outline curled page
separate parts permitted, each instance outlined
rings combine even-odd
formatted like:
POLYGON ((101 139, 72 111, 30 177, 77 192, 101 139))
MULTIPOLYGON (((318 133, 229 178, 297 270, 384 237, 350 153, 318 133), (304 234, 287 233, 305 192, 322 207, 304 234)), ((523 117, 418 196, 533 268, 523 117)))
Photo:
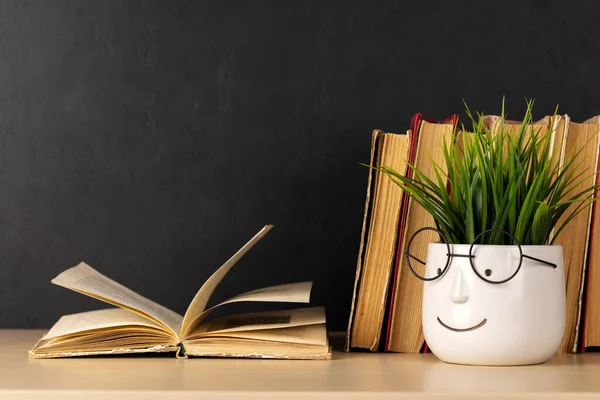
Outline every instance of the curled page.
POLYGON ((281 310, 242 314, 220 318, 205 324, 199 326, 191 332, 184 340, 196 339, 211 335, 235 332, 278 329, 320 324, 325 324, 325 316, 324 307, 314 307, 285 310, 281 310))
POLYGON ((181 326, 182 316, 146 298, 115 281, 103 275, 85 263, 81 262, 80 264, 65 271, 52 280, 52 283, 89 296, 113 305, 132 311, 157 323, 163 327, 175 337, 177 337, 181 326))
MULTIPOLYGON (((256 340, 269 342, 286 343, 294 343, 306 345, 327 345, 327 336, 325 323, 311 325, 295 326, 286 328, 254 330, 220 333, 215 333, 215 336, 228 338, 256 340)), ((209 334, 205 337, 209 340, 214 337, 209 334)))
POLYGON ((211 296, 215 289, 229 271, 239 260, 244 255, 261 239, 273 228, 273 225, 266 225, 224 264, 204 283, 197 293, 188 307, 183 319, 180 336, 183 337, 185 332, 189 331, 190 324, 197 319, 200 314, 204 311, 211 296))
POLYGON ((119 308, 105 309, 72 314, 62 316, 48 332, 44 336, 41 340, 45 340, 67 335, 89 331, 127 326, 140 326, 165 331, 161 326, 154 322, 131 311, 119 308))
POLYGON ((295 283, 272 286, 251 291, 234 297, 220 303, 200 313, 194 320, 190 321, 185 330, 182 332, 181 337, 183 338, 190 332, 212 311, 218 307, 227 304, 239 302, 275 302, 298 303, 309 303, 311 290, 312 286, 312 282, 300 282, 295 283))
POLYGON ((250 291, 240 295, 237 295, 210 308, 213 309, 222 305, 230 303, 246 301, 255 302, 284 302, 307 303, 310 301, 310 295, 313 282, 299 282, 297 283, 285 284, 267 287, 250 291))

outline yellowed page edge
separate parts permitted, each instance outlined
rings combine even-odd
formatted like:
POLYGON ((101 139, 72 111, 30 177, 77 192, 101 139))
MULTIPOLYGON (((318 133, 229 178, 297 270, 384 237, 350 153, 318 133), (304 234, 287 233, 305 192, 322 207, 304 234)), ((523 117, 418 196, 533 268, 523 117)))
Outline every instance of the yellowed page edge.
MULTIPOLYGON (((369 170, 366 192, 365 202, 359 247, 355 277, 354 286, 346 335, 345 348, 346 353, 350 350, 351 334, 360 279, 362 269, 363 255, 367 225, 369 206, 370 208, 371 190, 372 179, 375 172, 369 170)), ((376 129, 372 131, 372 132, 369 166, 373 166, 377 139, 378 136, 384 132, 376 129)))
MULTIPOLYGON (((572 353, 577 353, 579 334, 581 328, 581 324, 583 296, 587 269, 590 241, 590 228, 592 221, 593 208, 594 204, 592 203, 589 207, 587 230, 583 264, 581 278, 579 295, 577 309, 577 316, 575 328, 574 343, 573 341, 572 353)), ((596 116, 584 121, 587 124, 595 124, 598 130, 596 133, 596 141, 597 149, 600 144, 600 116, 596 116)), ((598 165, 599 155, 600 152, 597 150, 594 165, 594 169, 596 169, 598 165)), ((595 182, 595 185, 598 181, 597 176, 595 182)))
POLYGON ((256 330, 221 333, 222 332, 208 334, 203 337, 211 338, 213 336, 220 336, 224 337, 245 340, 243 339, 260 340, 268 342, 294 343, 312 345, 327 345, 326 324, 316 324, 314 325, 306 325, 275 329, 256 330))
POLYGON ((38 353, 31 349, 28 353, 29 358, 34 359, 42 359, 61 358, 72 357, 87 356, 110 355, 138 354, 145 353, 154 353, 175 352, 179 349, 177 346, 163 345, 159 345, 140 349, 133 349, 123 348, 106 351, 95 351, 73 352, 40 352, 38 353))

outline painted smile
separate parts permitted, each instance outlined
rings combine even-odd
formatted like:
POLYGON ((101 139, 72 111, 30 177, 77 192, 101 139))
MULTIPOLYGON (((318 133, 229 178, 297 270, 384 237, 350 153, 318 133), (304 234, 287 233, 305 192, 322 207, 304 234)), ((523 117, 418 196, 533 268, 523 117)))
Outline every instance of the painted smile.
POLYGON ((480 323, 471 327, 462 329, 456 328, 451 327, 446 324, 443 322, 441 320, 438 316, 437 318, 438 322, 444 327, 452 331, 457 332, 463 332, 472 331, 477 329, 483 326, 487 321, 487 319, 483 319, 480 323))

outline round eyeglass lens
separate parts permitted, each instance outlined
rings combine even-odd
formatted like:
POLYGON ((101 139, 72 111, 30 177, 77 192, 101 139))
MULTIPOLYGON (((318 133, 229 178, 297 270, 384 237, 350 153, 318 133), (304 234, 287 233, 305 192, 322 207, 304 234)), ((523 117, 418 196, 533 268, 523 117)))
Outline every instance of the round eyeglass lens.
POLYGON ((435 280, 445 273, 449 264, 449 258, 450 248, 445 237, 442 232, 434 228, 428 227, 417 230, 409 240, 405 254, 407 263, 412 274, 418 278, 425 281, 435 280), (429 245, 440 246, 443 251, 433 251, 429 253, 429 245))
POLYGON ((476 237, 469 250, 470 261, 474 271, 481 279, 490 283, 504 283, 515 277, 521 267, 522 259, 522 250, 519 242, 510 234, 502 230, 494 230, 486 230, 476 237))

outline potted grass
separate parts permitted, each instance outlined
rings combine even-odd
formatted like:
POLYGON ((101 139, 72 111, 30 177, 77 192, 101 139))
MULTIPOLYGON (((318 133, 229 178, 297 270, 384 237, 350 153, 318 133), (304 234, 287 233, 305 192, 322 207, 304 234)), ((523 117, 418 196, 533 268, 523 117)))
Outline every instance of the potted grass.
POLYGON ((423 281, 422 325, 425 339, 432 352, 443 361, 470 365, 518 365, 543 363, 556 353, 563 337, 565 325, 565 285, 562 247, 553 243, 565 226, 592 201, 596 186, 587 187, 584 191, 574 189, 583 177, 577 170, 577 154, 561 163, 551 156, 552 130, 543 131, 532 129, 532 101, 528 101, 522 124, 516 133, 505 129, 504 104, 496 128, 490 129, 482 115, 474 116, 466 106, 466 113, 472 124, 472 133, 464 134, 464 126, 447 144, 442 142, 445 166, 434 165, 435 178, 431 179, 412 166, 413 174, 410 178, 385 166, 373 167, 384 172, 416 202, 432 215, 435 226, 421 228, 410 238, 405 254, 413 276, 423 281))

